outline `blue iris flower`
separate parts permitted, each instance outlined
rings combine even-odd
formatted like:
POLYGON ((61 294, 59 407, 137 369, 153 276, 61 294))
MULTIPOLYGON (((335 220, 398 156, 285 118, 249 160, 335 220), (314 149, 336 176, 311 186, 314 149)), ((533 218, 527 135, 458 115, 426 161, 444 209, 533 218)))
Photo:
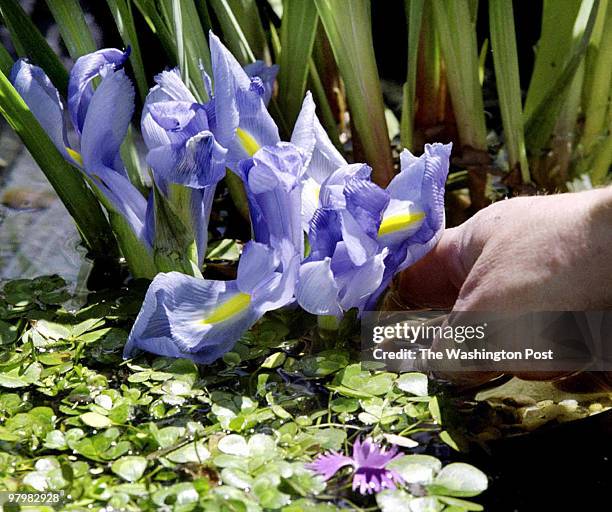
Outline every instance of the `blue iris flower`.
POLYGON ((302 255, 304 250, 304 237, 300 207, 302 190, 301 182, 304 169, 304 156, 297 146, 286 142, 280 142, 273 146, 266 146, 257 151, 252 158, 241 161, 240 172, 247 194, 254 237, 256 241, 267 244, 273 244, 275 240, 287 239, 291 242, 297 254, 302 255))
POLYGON ((341 167, 322 183, 318 205, 310 224, 309 237, 312 252, 301 265, 296 295, 299 304, 306 310, 314 314, 340 316, 350 308, 373 309, 379 296, 389 284, 395 274, 413 264, 430 250, 437 242, 444 228, 444 185, 448 171, 451 145, 434 144, 426 145, 424 154, 417 159, 406 149, 401 156, 401 171, 384 190, 370 181, 370 170, 367 166, 356 164, 341 167))
POLYGON ((294 289, 299 259, 288 241, 281 241, 275 249, 256 242, 249 242, 245 247, 239 263, 237 278, 231 281, 206 280, 192 277, 176 272, 158 274, 148 289, 144 303, 124 349, 124 357, 132 357, 140 350, 171 357, 185 357, 200 363, 211 363, 230 350, 243 333, 248 329, 266 312, 283 306, 293 301, 294 289))
POLYGON ((179 70, 163 71, 155 77, 157 85, 151 89, 146 99, 141 120, 141 129, 145 143, 148 149, 147 162, 153 171, 155 182, 164 193, 168 194, 168 187, 171 183, 191 188, 191 193, 188 198, 191 203, 191 222, 195 233, 199 264, 204 260, 208 237, 208 225, 217 183, 225 176, 225 158, 228 151, 219 144, 212 132, 206 106, 199 104, 180 78, 179 70))
POLYGON ((63 156, 86 174, 107 199, 113 209, 122 214, 138 238, 147 246, 149 237, 146 221, 147 202, 129 180, 120 156, 120 147, 125 137, 134 110, 134 88, 121 67, 130 53, 113 49, 105 49, 79 58, 70 73, 68 91, 68 112, 77 136, 77 142, 73 145, 69 144, 64 119, 64 109, 58 92, 42 69, 22 59, 15 63, 11 72, 10 79, 16 89, 63 156), (100 76, 100 82, 94 91, 92 81, 100 76))

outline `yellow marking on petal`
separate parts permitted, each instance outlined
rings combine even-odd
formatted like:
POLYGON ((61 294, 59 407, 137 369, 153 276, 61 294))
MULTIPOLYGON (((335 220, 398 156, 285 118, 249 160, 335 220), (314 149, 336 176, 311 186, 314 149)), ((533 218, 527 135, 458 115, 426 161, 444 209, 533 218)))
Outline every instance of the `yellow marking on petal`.
POLYGON ((317 184, 315 184, 312 188, 312 192, 315 199, 318 202, 320 196, 321 186, 317 184))
POLYGON ((75 162, 81 166, 83 166, 83 161, 82 157, 80 153, 66 146, 66 150, 69 155, 75 162))
POLYGON ((242 146, 249 156, 251 157, 260 149, 259 145, 252 135, 238 127, 236 132, 242 146))
POLYGON ((242 312, 248 307, 251 301, 251 295, 244 293, 238 293, 229 299, 215 308, 208 317, 201 320, 202 324, 210 324, 221 323, 242 312))
POLYGON ((378 233, 378 237, 403 230, 420 221, 425 217, 425 212, 416 212, 414 213, 405 213, 392 215, 382 220, 378 233))

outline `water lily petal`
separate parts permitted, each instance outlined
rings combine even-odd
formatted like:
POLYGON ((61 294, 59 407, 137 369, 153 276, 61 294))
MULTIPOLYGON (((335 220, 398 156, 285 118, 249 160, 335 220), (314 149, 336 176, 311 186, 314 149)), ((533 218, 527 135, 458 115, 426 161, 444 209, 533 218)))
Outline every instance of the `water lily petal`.
POLYGON ((324 455, 319 455, 314 462, 306 465, 307 468, 321 475, 325 480, 329 480, 333 476, 342 468, 348 466, 353 465, 353 461, 350 457, 335 453, 331 453, 324 455))

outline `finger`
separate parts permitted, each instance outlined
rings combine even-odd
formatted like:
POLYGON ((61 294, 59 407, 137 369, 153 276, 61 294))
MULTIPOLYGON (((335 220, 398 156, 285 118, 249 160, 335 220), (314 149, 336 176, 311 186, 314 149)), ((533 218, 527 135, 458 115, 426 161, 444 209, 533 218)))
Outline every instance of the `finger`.
POLYGON ((398 291, 402 302, 409 307, 451 308, 457 298, 460 289, 467 274, 463 268, 461 258, 461 248, 462 228, 458 227, 445 230, 438 244, 423 258, 400 274, 398 291))

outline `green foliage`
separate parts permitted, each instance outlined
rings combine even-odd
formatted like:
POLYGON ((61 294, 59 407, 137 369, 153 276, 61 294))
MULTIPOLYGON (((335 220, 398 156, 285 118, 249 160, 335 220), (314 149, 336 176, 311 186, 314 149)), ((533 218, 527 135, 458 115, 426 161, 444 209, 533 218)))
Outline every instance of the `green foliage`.
POLYGON ((381 185, 387 185, 393 174, 393 168, 381 89, 374 53, 371 24, 370 2, 366 0, 356 0, 349 2, 335 2, 331 0, 315 0, 319 15, 328 37, 345 86, 356 137, 364 155, 366 162, 373 168, 372 179, 381 185))
POLYGON ((401 126, 401 138, 402 146, 409 149, 413 149, 413 132, 416 101, 416 91, 417 69, 420 35, 421 37, 421 24, 424 8, 424 0, 407 0, 405 3, 408 28, 408 52, 407 75, 406 81, 403 87, 403 96, 401 126))
POLYGON ((78 0, 47 0, 47 4, 58 26, 62 38, 71 57, 76 60, 80 56, 96 51, 96 47, 78 0))
POLYGON ((496 77, 496 81, 510 167, 519 166, 523 182, 527 183, 531 182, 527 159, 523 129, 523 118, 521 102, 521 95, 513 13, 511 0, 490 0, 489 5, 491 44, 496 77))
MULTIPOLYGON (((145 288, 135 281, 127 291, 91 294, 80 310, 68 312, 60 305, 70 298, 60 277, 8 282, 0 295, 0 491, 62 491, 69 496, 63 510, 110 507, 131 510, 231 510, 334 511, 358 502, 362 508, 375 507, 375 499, 352 494, 347 485, 350 475, 343 471, 327 483, 304 466, 320 453, 331 451, 348 452, 357 436, 371 435, 380 442, 393 442, 407 451, 418 444, 410 436, 415 432, 435 434, 437 429, 428 408, 427 378, 420 374, 396 374, 370 370, 358 363, 346 340, 336 339, 333 347, 308 356, 309 344, 295 335, 315 327, 294 312, 270 314, 239 341, 225 360, 202 368, 187 360, 148 356, 122 363, 121 354, 129 328, 139 308, 145 288)), ((462 504, 463 510, 478 510, 478 505, 454 497, 474 496, 486 487, 486 478, 478 470, 462 463, 443 466, 435 457, 408 454, 392 463, 408 483, 393 499, 413 499, 419 485, 426 485, 428 496, 447 506, 462 504)), ((378 504, 383 509, 391 498, 386 492, 379 495, 378 504)))
POLYGON ((0 0, 0 14, 3 22, 10 31, 12 41, 19 56, 29 58, 35 64, 42 67, 61 93, 66 93, 68 82, 68 73, 57 56, 50 47, 44 38, 25 12, 17 0, 0 0))
POLYGON ((314 2, 305 2, 298 0, 285 0, 281 28, 281 51, 278 63, 280 68, 278 77, 279 87, 279 106, 283 110, 285 118, 289 124, 293 125, 299 113, 306 88, 307 79, 309 71, 309 64, 318 24, 317 10, 314 2))
POLYGON ((118 30, 125 45, 131 47, 130 61, 134 74, 139 93, 143 103, 148 92, 148 86, 143 64, 141 51, 133 16, 132 3, 130 0, 107 0, 107 3, 112 13, 118 30))
POLYGON ((594 26, 600 4, 599 0, 583 3, 570 0, 564 2, 568 6, 561 8, 557 2, 545 2, 543 14, 542 31, 537 57, 525 104, 525 131, 528 148, 534 152, 542 149, 548 142, 558 116, 561 111, 574 77, 584 57, 594 26))
POLYGON ((483 100, 478 74, 478 52, 477 48, 475 24, 468 0, 432 0, 435 22, 448 77, 448 85, 462 145, 479 150, 487 150, 483 100))

